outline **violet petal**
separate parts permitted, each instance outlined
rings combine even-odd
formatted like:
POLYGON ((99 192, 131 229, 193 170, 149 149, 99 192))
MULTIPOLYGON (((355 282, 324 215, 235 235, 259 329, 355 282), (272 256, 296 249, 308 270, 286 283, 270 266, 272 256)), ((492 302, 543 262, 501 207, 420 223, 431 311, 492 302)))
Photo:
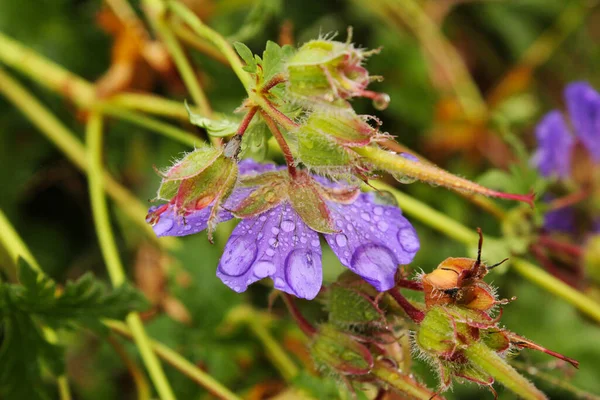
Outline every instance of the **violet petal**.
POLYGON ((353 204, 347 205, 328 202, 335 227, 341 232, 324 235, 328 243, 343 265, 362 277, 379 291, 385 291, 391 289, 395 284, 395 274, 399 264, 409 264, 421 246, 415 230, 397 207, 375 203, 374 193, 362 193, 353 204))
POLYGON ((570 115, 571 121, 575 129, 575 133, 589 152, 595 162, 600 162, 600 95, 592 86, 585 82, 576 82, 567 86, 565 90, 565 96, 568 110, 570 115))
POLYGON ((249 285, 268 276, 273 280, 275 288, 304 299, 313 299, 318 293, 322 284, 321 248, 318 234, 310 229, 293 210, 289 203, 285 203, 259 216, 242 220, 234 230, 226 245, 217 270, 217 276, 228 286, 237 292, 244 292, 249 285))
POLYGON ((545 115, 536 128, 535 132, 538 144, 538 148, 532 160, 543 176, 549 177, 554 175, 563 178, 569 177, 570 169, 571 152, 574 142, 573 138, 568 129, 565 121, 562 115, 559 111, 552 111, 545 115))

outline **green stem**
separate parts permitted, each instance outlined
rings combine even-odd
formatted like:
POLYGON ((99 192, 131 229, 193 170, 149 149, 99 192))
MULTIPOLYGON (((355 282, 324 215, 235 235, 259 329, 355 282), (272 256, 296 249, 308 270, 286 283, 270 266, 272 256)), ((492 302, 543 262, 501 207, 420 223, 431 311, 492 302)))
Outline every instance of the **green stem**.
MULTIPOLYGON (((86 141, 88 148, 88 155, 89 161, 88 176, 92 211, 99 242, 111 281, 116 288, 121 285, 127 280, 118 253, 112 231, 103 187, 104 175, 102 168, 102 116, 95 111, 90 114, 86 129, 86 141)), ((137 347, 161 399, 168 400, 176 399, 160 363, 149 344, 149 339, 146 333, 139 314, 132 312, 125 318, 131 330, 137 347)))
POLYGON ((406 394, 413 398, 426 400, 443 399, 441 396, 420 385, 420 384, 408 376, 401 373, 384 362, 382 361, 376 361, 374 366, 371 371, 371 375, 386 383, 391 387, 402 393, 406 394))
MULTIPOLYGON (((167 99, 151 94, 129 93, 120 93, 106 99, 105 103, 115 106, 119 108, 124 108, 141 111, 145 113, 177 119, 183 121, 189 121, 189 115, 182 102, 167 99)), ((195 112, 200 113, 198 109, 190 106, 195 112)))
POLYGON ((168 138, 186 145, 197 148, 205 146, 204 141, 184 130, 178 128, 171 125, 137 112, 120 108, 112 105, 109 102, 96 107, 96 109, 104 113, 130 122, 137 125, 154 131, 168 138))
POLYGON ((183 4, 176 1, 170 1, 169 6, 173 13, 183 20, 196 34, 214 44, 227 59, 233 70, 248 93, 251 94, 252 82, 248 73, 243 70, 243 65, 237 54, 227 40, 217 32, 206 25, 191 11, 183 4))
POLYGON ((208 116, 212 113, 211 107, 201 86, 194 70, 185 53, 183 48, 170 28, 166 21, 166 6, 162 0, 143 0, 142 2, 149 20, 153 26, 158 35, 164 43, 169 53, 173 59, 182 78, 186 87, 199 109, 201 114, 208 116))
POLYGON ((535 400, 546 399, 546 396, 534 386, 531 382, 521 375, 501 357, 497 353, 480 342, 475 342, 464 350, 466 356, 469 360, 480 368, 488 373, 497 380, 520 397, 527 400, 535 400))
MULTIPOLYGON (((218 398, 224 400, 242 400, 209 375, 168 347, 154 340, 150 340, 150 346, 162 359, 208 390, 218 398)), ((103 322, 113 331, 129 339, 133 339, 133 333, 126 325, 118 321, 111 320, 103 322)))
MULTIPOLYGON (((88 162, 85 149, 74 133, 68 130, 53 114, 34 97, 19 83, 7 74, 0 67, 0 92, 10 101, 68 158, 76 167, 85 172, 88 167, 88 162)), ((105 172, 104 177, 104 187, 107 192, 131 220, 147 233, 149 237, 166 248, 176 248, 179 243, 173 238, 164 238, 160 241, 156 241, 156 236, 150 226, 144 222, 147 209, 137 198, 105 172)))
MULTIPOLYGON (((15 266, 19 258, 23 258, 34 270, 41 274, 42 271, 38 262, 5 215, 0 208, 0 245, 5 249, 15 266)), ((59 394, 61 400, 70 400, 71 396, 67 375, 60 375, 57 379, 59 394)), ((43 327, 43 332, 48 342, 55 344, 59 341, 55 331, 48 327, 43 327)), ((13 271, 13 277, 16 277, 16 272, 13 271)))
MULTIPOLYGON (((477 242, 478 234, 446 215, 382 182, 372 181, 372 185, 375 189, 388 191, 393 194, 403 212, 408 215, 414 217, 423 223, 435 229, 449 237, 468 246, 477 242)), ((515 271, 528 280, 569 303, 594 320, 600 323, 600 304, 596 301, 572 288, 540 268, 523 259, 515 257, 511 259, 511 264, 515 271)), ((487 242, 496 242, 497 239, 486 237, 487 242)))

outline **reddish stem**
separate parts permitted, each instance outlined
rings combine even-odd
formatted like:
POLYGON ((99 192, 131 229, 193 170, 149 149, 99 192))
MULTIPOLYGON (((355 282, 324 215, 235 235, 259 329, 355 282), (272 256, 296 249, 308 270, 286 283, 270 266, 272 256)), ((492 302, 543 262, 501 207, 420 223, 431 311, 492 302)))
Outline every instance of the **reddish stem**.
POLYGON ((570 206, 578 203, 586 199, 590 194, 589 190, 582 190, 551 201, 549 204, 549 210, 555 210, 570 206))
POLYGON ((304 317, 297 308, 295 304, 292 296, 286 293, 283 293, 282 296, 284 302, 290 313, 300 328, 306 336, 311 337, 316 334, 316 330, 304 317))
POLYGON ((295 122, 275 107, 276 106, 267 99, 263 97, 264 102, 267 107, 261 107, 261 111, 267 114, 275 121, 282 126, 287 130, 293 130, 301 126, 295 122))
POLYGON ((546 270, 559 279, 571 287, 576 288, 575 280, 570 276, 564 273, 561 269, 557 267, 545 253, 543 249, 539 245, 535 245, 535 244, 530 246, 531 251, 540 263, 546 270))
POLYGON ((394 287, 388 291, 388 292, 396 301, 403 309, 412 320, 416 323, 422 322, 425 316, 424 312, 420 310, 410 303, 400 292, 398 288, 394 287))
POLYGON ((261 93, 266 93, 268 92, 275 86, 286 81, 285 77, 281 74, 276 74, 278 75, 273 76, 270 80, 263 85, 260 90, 261 93))
POLYGON ((396 285, 399 287, 417 291, 424 291, 423 286, 421 282, 401 278, 396 280, 396 285))
POLYGON ((257 112, 258 111, 258 107, 254 106, 248 111, 242 120, 236 134, 240 136, 243 136, 253 118, 257 112))
POLYGON ((582 249, 578 246, 572 244, 559 241, 547 235, 541 235, 538 240, 539 244, 551 249, 556 249, 562 251, 575 257, 580 258, 583 253, 582 249))
POLYGON ((294 178, 295 178, 297 174, 296 169, 294 165, 294 159, 290 149, 281 132, 278 127, 276 122, 262 109, 260 112, 271 132, 277 141, 283 153, 287 166, 289 174, 294 178))

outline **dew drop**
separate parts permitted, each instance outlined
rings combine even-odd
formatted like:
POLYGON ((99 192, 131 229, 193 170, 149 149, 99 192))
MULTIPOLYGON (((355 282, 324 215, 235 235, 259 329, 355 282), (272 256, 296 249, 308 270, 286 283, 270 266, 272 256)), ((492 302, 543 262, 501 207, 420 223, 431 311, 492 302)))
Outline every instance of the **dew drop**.
POLYGON ((390 249, 382 245, 372 243, 361 246, 357 249, 352 256, 351 264, 352 270, 370 283, 377 289, 381 291, 388 290, 394 285, 394 277, 398 264, 396 258, 390 249))
POLYGON ((347 245, 347 239, 346 235, 342 234, 339 234, 335 236, 335 241, 338 246, 343 247, 347 245))
POLYGON ((285 284, 284 280, 278 277, 274 279, 274 287, 277 289, 283 290, 286 288, 286 284, 285 284))
POLYGON ((253 268, 253 272, 255 276, 261 279, 271 275, 275 273, 276 269, 275 265, 272 262, 268 261, 262 260, 256 263, 253 268))
POLYGON ((321 287, 322 278, 320 266, 315 265, 313 253, 309 250, 301 249, 296 249, 290 253, 286 260, 286 280, 288 284, 294 291, 298 297, 309 299, 314 298, 318 293, 321 287))
POLYGON ((295 226, 294 222, 290 220, 283 220, 281 224, 281 229, 285 232, 290 232, 294 230, 295 226))
POLYGON ((300 238, 300 242, 304 244, 307 243, 307 240, 305 236, 304 235, 300 238))
POLYGON ((414 183, 417 179, 413 177, 408 176, 404 174, 395 172, 392 172, 391 175, 400 183, 405 184, 409 184, 414 183))
POLYGON ((278 241, 274 238, 269 238, 268 240, 268 244, 273 247, 275 247, 277 242, 278 241))
POLYGON ((385 110, 389 105, 390 101, 390 97, 388 94, 384 93, 378 93, 373 99, 372 103, 374 108, 380 111, 385 110))
POLYGON ((415 231, 412 227, 406 227, 399 230, 397 235, 398 241, 403 249, 408 252, 411 253, 415 252, 419 249, 420 245, 418 238, 415 231))
POLYGON ((275 227, 272 227, 271 230, 272 234, 276 235, 280 232, 279 228, 275 227))
POLYGON ((225 247, 223 255, 219 263, 219 269, 225 274, 231 276, 241 276, 248 270, 256 258, 257 248, 255 241, 244 236, 239 236, 234 240, 230 240, 225 247))
POLYGON ((158 221, 153 227, 154 232, 158 236, 162 236, 172 228, 174 224, 173 220, 169 218, 167 218, 163 216, 158 221))
POLYGON ((275 254, 275 250, 271 248, 269 248, 265 250, 265 253, 270 257, 271 257, 275 254))
POLYGON ((377 224, 377 228, 382 232, 386 232, 388 230, 389 226, 389 224, 387 222, 383 221, 379 221, 377 224))
POLYGON ((310 244, 314 247, 319 247, 320 243, 321 242, 317 239, 313 239, 310 244))
POLYGON ((376 206, 373 210, 374 214, 380 216, 383 214, 383 208, 379 206, 376 206))
POLYGON ((192 226, 188 224, 186 224, 183 226, 183 230, 187 231, 191 230, 192 226))
POLYGON ((360 216, 361 216, 361 218, 365 221, 370 221, 370 215, 366 212, 362 212, 360 216))

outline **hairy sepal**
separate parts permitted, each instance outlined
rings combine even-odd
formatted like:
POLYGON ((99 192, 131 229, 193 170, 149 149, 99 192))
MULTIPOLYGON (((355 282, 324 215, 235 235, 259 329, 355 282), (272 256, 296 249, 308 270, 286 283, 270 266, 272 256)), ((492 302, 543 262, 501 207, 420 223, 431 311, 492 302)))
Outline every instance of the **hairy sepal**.
POLYGON ((331 233, 336 232, 333 226, 333 221, 318 184, 307 174, 301 171, 296 178, 290 181, 288 188, 289 199, 294 209, 311 229, 321 233, 331 233))

